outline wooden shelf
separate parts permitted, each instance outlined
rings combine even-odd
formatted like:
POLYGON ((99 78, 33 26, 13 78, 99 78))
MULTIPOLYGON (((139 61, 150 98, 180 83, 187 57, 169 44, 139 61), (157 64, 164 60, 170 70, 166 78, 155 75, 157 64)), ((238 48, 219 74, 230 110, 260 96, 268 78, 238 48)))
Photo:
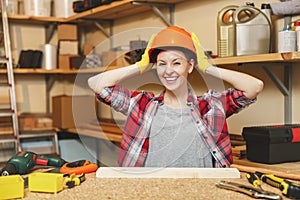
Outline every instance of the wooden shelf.
POLYGON ((237 64, 244 63, 273 62, 299 62, 300 60, 300 52, 290 52, 286 53, 272 53, 268 54, 250 55, 245 56, 225 57, 212 59, 214 65, 222 65, 237 64))
POLYGON ((96 122, 95 120, 94 122, 87 124, 82 124, 81 126, 69 128, 62 130, 58 128, 53 128, 57 131, 55 132, 59 132, 63 131, 71 133, 94 138, 112 141, 117 142, 121 142, 123 130, 115 123, 102 121, 96 122))
MULTIPOLYGON (((233 64, 252 63, 283 62, 299 62, 300 60, 300 52, 291 52, 287 53, 276 53, 264 54, 244 56, 227 57, 217 58, 212 59, 213 64, 216 65, 228 65, 233 64)), ((70 70, 62 69, 57 69, 49 70, 43 69, 37 68, 39 69, 23 68, 16 68, 13 70, 15 74, 75 74, 94 73, 98 73, 113 69, 120 68, 120 66, 110 66, 108 67, 104 67, 85 69, 68 69, 70 70)), ((0 74, 2 74, 6 73, 6 69, 0 69, 0 74)))
MULTIPOLYGON (((216 65, 228 65, 232 64, 253 63, 259 63, 290 62, 299 62, 300 60, 300 52, 290 52, 288 53, 276 53, 264 54, 244 56, 227 57, 217 58, 212 59, 213 64, 216 65)), ((110 66, 108 67, 104 67, 85 69, 68 69, 70 70, 62 69, 57 69, 49 70, 43 69, 19 68, 15 68, 14 71, 15 74, 75 74, 94 73, 98 73, 113 69, 120 68, 120 66, 110 66)), ((6 73, 6 69, 0 69, 0 74, 2 74, 6 73)))
POLYGON ((81 19, 97 19, 110 20, 120 18, 127 16, 145 12, 151 10, 151 6, 147 5, 134 5, 133 2, 140 2, 157 3, 172 4, 182 2, 185 0, 119 0, 121 1, 116 1, 109 4, 96 7, 83 12, 81 12, 67 18, 45 17, 38 17, 22 15, 17 15, 9 16, 9 20, 29 23, 48 23, 52 22, 63 23, 74 22, 81 19))
MULTIPOLYGON (((107 67, 103 67, 86 69, 68 69, 70 70, 64 69, 57 69, 49 70, 43 69, 37 68, 39 69, 23 68, 16 68, 12 71, 14 71, 14 74, 75 74, 94 73, 98 73, 113 69, 120 68, 117 66, 111 66, 107 67)), ((0 69, 0 74, 3 74, 7 73, 6 69, 0 69)))
POLYGON ((23 23, 34 24, 45 24, 53 22, 61 23, 65 22, 69 22, 66 19, 66 18, 47 17, 39 17, 23 15, 13 15, 9 16, 9 18, 10 22, 11 21, 23 23))

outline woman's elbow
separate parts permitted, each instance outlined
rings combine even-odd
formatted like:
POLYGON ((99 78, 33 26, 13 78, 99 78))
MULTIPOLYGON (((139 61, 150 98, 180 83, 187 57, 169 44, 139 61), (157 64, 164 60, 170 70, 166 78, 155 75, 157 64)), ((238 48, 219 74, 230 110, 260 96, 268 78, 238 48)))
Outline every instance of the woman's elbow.
POLYGON ((250 85, 249 86, 248 90, 245 90, 244 93, 245 96, 250 99, 254 99, 260 94, 263 89, 264 85, 263 81, 262 81, 258 79, 250 85))
POLYGON ((256 89, 256 93, 257 95, 262 92, 263 88, 264 88, 264 84, 262 80, 257 80, 257 82, 256 86, 257 84, 256 89))
POLYGON ((97 87, 98 89, 97 84, 98 81, 97 80, 97 77, 94 76, 89 78, 88 79, 88 84, 89 88, 95 92, 97 92, 97 87))
POLYGON ((255 83, 255 84, 252 85, 252 91, 248 98, 253 99, 255 99, 262 91, 264 87, 264 85, 263 81, 262 81, 258 79, 257 79, 255 83))

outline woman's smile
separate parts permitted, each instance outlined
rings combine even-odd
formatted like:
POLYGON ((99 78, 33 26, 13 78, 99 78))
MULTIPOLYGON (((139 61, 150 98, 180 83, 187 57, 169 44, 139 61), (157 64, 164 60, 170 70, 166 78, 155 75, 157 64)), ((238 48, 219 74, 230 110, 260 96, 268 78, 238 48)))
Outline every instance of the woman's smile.
POLYGON ((173 76, 171 77, 165 77, 166 81, 171 83, 176 81, 178 78, 178 76, 173 76))
POLYGON ((165 50, 167 51, 163 51, 158 55, 157 60, 157 73, 159 78, 162 83, 166 88, 167 89, 173 91, 180 89, 182 87, 186 87, 187 83, 187 80, 188 72, 191 66, 182 52, 177 50, 165 50))

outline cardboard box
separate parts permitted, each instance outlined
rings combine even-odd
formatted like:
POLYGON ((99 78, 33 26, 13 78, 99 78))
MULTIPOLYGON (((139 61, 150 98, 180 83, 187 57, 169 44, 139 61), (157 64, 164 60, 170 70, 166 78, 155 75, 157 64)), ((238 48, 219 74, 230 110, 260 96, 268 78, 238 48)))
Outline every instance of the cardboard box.
POLYGON ((68 40, 64 41, 59 41, 59 55, 76 55, 80 52, 78 51, 79 45, 78 41, 75 41, 68 40))
POLYGON ((104 51, 102 54, 102 65, 103 67, 112 66, 126 66, 130 64, 125 60, 125 57, 126 51, 104 51))
POLYGON ((76 24, 59 24, 57 27, 57 36, 58 40, 78 40, 78 29, 76 24))
POLYGON ((59 62, 58 67, 60 69, 71 69, 71 63, 70 59, 71 55, 59 55, 58 60, 58 64, 59 62))
POLYGON ((93 53, 94 45, 93 44, 89 44, 87 43, 83 45, 83 55, 85 55, 85 56, 89 54, 93 53))
POLYGON ((80 67, 85 68, 85 64, 83 64, 85 59, 85 57, 83 56, 78 55, 76 56, 71 56, 70 59, 71 65, 71 69, 79 69, 82 68, 80 67))
POLYGON ((82 124, 89 123, 97 119, 95 109, 95 97, 93 96, 87 95, 79 96, 75 96, 59 95, 61 96, 56 96, 52 97, 52 110, 53 126, 59 128, 65 129, 68 128, 72 128, 82 124))
POLYGON ((19 119, 19 126, 21 130, 32 130, 37 128, 41 128, 45 129, 47 128, 52 129, 53 125, 52 124, 52 120, 51 116, 39 113, 29 113, 31 114, 24 113, 26 114, 21 114, 18 119, 19 119))
POLYGON ((85 57, 78 55, 59 55, 59 69, 79 69, 84 61, 85 57))

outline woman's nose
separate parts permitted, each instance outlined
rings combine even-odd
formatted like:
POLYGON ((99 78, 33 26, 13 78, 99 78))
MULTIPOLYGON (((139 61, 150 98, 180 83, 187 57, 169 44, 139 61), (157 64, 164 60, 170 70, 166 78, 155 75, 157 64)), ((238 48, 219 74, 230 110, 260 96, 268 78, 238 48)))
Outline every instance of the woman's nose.
POLYGON ((165 73, 173 73, 174 71, 172 67, 173 66, 167 65, 165 69, 165 73))

